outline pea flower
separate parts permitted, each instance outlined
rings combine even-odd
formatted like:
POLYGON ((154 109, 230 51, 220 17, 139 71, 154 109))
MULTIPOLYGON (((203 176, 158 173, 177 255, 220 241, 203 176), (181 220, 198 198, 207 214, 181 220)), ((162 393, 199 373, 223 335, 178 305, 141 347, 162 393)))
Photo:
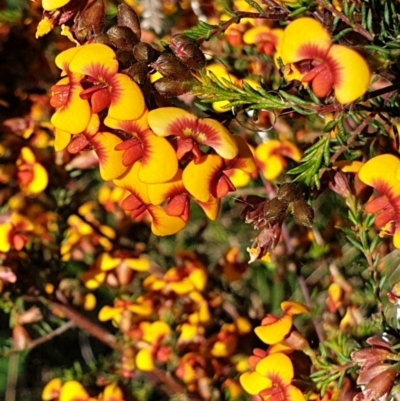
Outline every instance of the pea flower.
POLYGON ((229 160, 233 159, 238 153, 238 148, 233 136, 222 124, 215 120, 206 118, 202 119, 182 109, 171 107, 163 107, 149 112, 148 117, 148 123, 155 134, 163 137, 172 136, 176 138, 176 151, 178 159, 181 160, 186 154, 191 154, 196 162, 200 161, 201 151, 200 146, 205 145, 214 149, 219 156, 229 160))
POLYGON ((301 159, 301 152, 293 143, 287 140, 277 140, 273 139, 259 145, 256 147, 255 154, 256 163, 266 180, 271 181, 277 179, 285 168, 287 167, 287 162, 284 158, 290 158, 298 163, 301 159))
POLYGON ((393 155, 389 154, 384 154, 372 158, 363 165, 358 173, 358 177, 363 183, 372 187, 382 195, 367 203, 364 208, 367 213, 371 213, 376 215, 375 224, 378 228, 381 228, 381 235, 389 234, 393 236, 393 243, 396 248, 400 249, 400 159, 393 155))
POLYGON ((12 248, 18 251, 22 250, 29 240, 28 234, 33 231, 34 227, 32 223, 29 219, 24 216, 17 213, 11 213, 9 214, 5 214, 0 216, 0 252, 6 253, 10 251, 12 248))
POLYGON ((246 372, 240 376, 240 382, 243 388, 251 395, 258 395, 264 400, 301 401, 305 401, 304 395, 298 388, 291 384, 294 376, 294 370, 293 365, 289 357, 282 353, 276 353, 267 356, 259 361, 254 367, 252 372, 246 372))
POLYGON ((261 26, 252 27, 243 35, 243 39, 244 43, 249 44, 257 43, 257 50, 259 53, 263 53, 268 56, 272 56, 276 51, 279 46, 284 31, 279 28, 272 29, 266 25, 261 26))
POLYGON ((48 175, 46 170, 43 165, 37 162, 34 154, 29 147, 23 147, 17 160, 17 176, 19 185, 22 191, 27 194, 37 194, 42 192, 47 187, 48 181, 48 175))
POLYGON ((173 178, 178 169, 178 161, 174 150, 171 144, 165 139, 154 134, 149 128, 147 121, 147 112, 143 117, 135 121, 130 120, 125 121, 106 119, 105 123, 112 128, 126 132, 130 137, 117 145, 115 151, 124 151, 122 157, 122 164, 125 166, 131 166, 135 163, 139 163, 139 179, 148 184, 152 184, 165 182, 173 178))
POLYGON ((341 45, 332 44, 330 35, 319 22, 311 18, 299 18, 288 25, 284 31, 279 52, 281 59, 285 66, 285 77, 290 80, 295 79, 310 85, 315 95, 320 98, 324 98, 333 90, 336 100, 342 104, 352 102, 362 95, 367 91, 370 80, 370 73, 367 63, 356 51, 341 45))

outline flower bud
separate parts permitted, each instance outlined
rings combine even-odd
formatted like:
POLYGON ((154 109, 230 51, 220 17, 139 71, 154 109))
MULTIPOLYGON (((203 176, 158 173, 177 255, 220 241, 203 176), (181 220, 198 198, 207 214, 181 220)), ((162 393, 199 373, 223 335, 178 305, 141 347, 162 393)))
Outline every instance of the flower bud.
POLYGON ((140 86, 144 86, 147 80, 148 69, 147 65, 143 62, 138 62, 134 64, 125 72, 140 86))
POLYGON ((184 81, 191 77, 191 74, 188 68, 177 59, 173 54, 169 53, 162 53, 157 59, 157 60, 150 65, 155 69, 164 77, 180 80, 184 81))
POLYGON ((177 58, 189 68, 196 70, 203 68, 206 64, 206 59, 204 55, 197 44, 192 41, 184 35, 178 34, 172 36, 170 40, 170 48, 177 58))
POLYGON ((126 4, 123 3, 118 6, 117 16, 117 20, 118 26, 126 27, 130 29, 135 35, 139 40, 141 36, 141 30, 139 18, 134 10, 126 4))
POLYGON ((29 344, 30 340, 31 341, 29 336, 27 332, 23 326, 21 325, 15 325, 12 331, 12 336, 14 344, 15 349, 22 351, 22 350, 26 349, 29 344))
POLYGON ((72 30, 77 40, 82 43, 93 35, 96 35, 101 33, 104 27, 105 21, 105 9, 103 0, 89 0, 86 5, 84 9, 78 14, 75 20, 72 30))
POLYGON ((166 78, 162 78, 158 80, 153 84, 156 91, 162 96, 167 98, 179 96, 189 92, 192 89, 193 81, 176 81, 172 79, 166 78))
POLYGON ((311 348, 308 342, 298 331, 294 330, 283 340, 283 344, 289 347, 294 350, 303 351, 307 351, 311 348))
POLYGON ((92 38, 92 43, 99 43, 112 47, 113 45, 110 39, 106 33, 102 33, 98 35, 97 35, 92 38))
POLYGON ((135 59, 131 51, 127 50, 123 50, 117 49, 115 53, 118 61, 123 68, 127 68, 134 64, 136 60, 135 59))
POLYGON ((296 222, 301 225, 308 227, 312 227, 314 219, 314 212, 310 205, 303 199, 298 199, 300 200, 296 200, 293 204, 293 215, 296 222))
POLYGON ((288 203, 293 202, 300 199, 301 197, 301 193, 300 186, 296 183, 283 183, 279 188, 277 193, 277 197, 280 201, 288 203))
POLYGON ((19 325, 28 324, 34 323, 42 320, 44 318, 43 317, 39 308, 37 307, 32 307, 26 311, 22 313, 18 316, 17 321, 19 325))
POLYGON ((106 32, 109 38, 112 43, 117 49, 126 50, 130 50, 137 42, 138 44, 138 39, 135 35, 129 28, 122 26, 113 26, 106 32))
POLYGON ((329 182, 329 188, 336 193, 341 196, 345 198, 345 199, 351 196, 351 192, 349 184, 346 176, 343 172, 339 171, 337 171, 334 176, 333 182, 329 182))
POLYGON ((271 223, 271 224, 282 220, 284 217, 288 207, 287 203, 283 202, 277 198, 274 198, 267 201, 266 202, 264 206, 264 217, 267 223, 271 223))
POLYGON ((133 50, 133 54, 136 60, 138 61, 147 62, 151 62, 155 60, 159 55, 159 52, 153 48, 150 44, 143 42, 139 42, 134 46, 133 50))
POLYGON ((394 384, 395 379, 397 375, 396 369, 392 368, 386 370, 382 372, 376 376, 366 385, 365 389, 366 391, 371 390, 374 392, 373 399, 378 399, 383 396, 388 395, 392 388, 394 384))

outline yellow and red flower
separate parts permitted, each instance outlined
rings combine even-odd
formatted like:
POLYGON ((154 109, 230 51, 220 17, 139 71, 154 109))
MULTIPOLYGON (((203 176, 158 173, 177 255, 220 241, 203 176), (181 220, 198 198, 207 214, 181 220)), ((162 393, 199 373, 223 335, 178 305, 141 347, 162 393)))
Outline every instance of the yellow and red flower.
POLYGON ((396 248, 400 249, 400 159, 394 155, 388 154, 384 154, 372 158, 363 165, 358 173, 358 177, 364 183, 375 189, 382 195, 367 203, 364 208, 367 213, 371 213, 376 215, 375 224, 378 228, 381 228, 381 234, 393 235, 393 243, 396 248))
POLYGON ((287 80, 297 79, 305 84, 309 84, 315 95, 320 98, 324 98, 333 90, 336 100, 342 104, 352 102, 361 96, 367 91, 370 81, 370 72, 366 61, 354 50, 341 45, 332 44, 330 35, 324 28, 321 23, 311 18, 299 18, 288 25, 284 31, 279 50, 279 54, 285 66, 284 74, 287 80))
POLYGON ((171 107, 166 107, 150 111, 148 115, 148 123, 155 134, 163 137, 172 136, 176 138, 176 151, 179 161, 187 154, 191 155, 196 163, 200 161, 201 153, 200 146, 205 145, 214 149, 219 156, 229 160, 233 159, 238 154, 238 148, 233 136, 222 124, 215 120, 206 118, 202 119, 182 109, 171 107))

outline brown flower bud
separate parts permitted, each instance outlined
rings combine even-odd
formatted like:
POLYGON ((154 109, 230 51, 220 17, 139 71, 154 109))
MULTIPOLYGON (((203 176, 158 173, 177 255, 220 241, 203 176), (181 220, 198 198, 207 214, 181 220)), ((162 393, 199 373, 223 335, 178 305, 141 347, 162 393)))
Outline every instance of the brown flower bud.
POLYGON ((378 375, 383 372, 393 367, 389 364, 379 364, 367 368, 363 368, 358 372, 357 385, 365 385, 367 384, 378 375))
POLYGON ((121 26, 112 26, 107 32, 108 37, 114 46, 118 49, 127 50, 131 50, 136 43, 138 43, 138 39, 135 35, 129 28, 121 26))
POLYGON ((310 205, 303 199, 298 199, 300 200, 296 200, 293 204, 293 215, 296 222, 301 225, 308 227, 312 227, 314 219, 314 212, 310 205))
POLYGON ((280 201, 288 203, 293 202, 301 198, 301 192, 299 184, 295 183, 283 183, 279 188, 277 193, 277 197, 280 201))
POLYGON ((336 193, 341 196, 345 198, 345 199, 351 196, 351 190, 346 176, 343 172, 339 171, 337 171, 334 176, 333 182, 329 182, 329 188, 336 193))
POLYGON ((287 203, 283 202, 277 198, 274 198, 267 201, 266 202, 264 206, 264 218, 266 222, 271 224, 282 220, 284 217, 288 207, 287 203))
POLYGON ((15 349, 22 351, 22 350, 26 349, 29 344, 31 340, 27 332, 24 327, 20 325, 15 325, 12 331, 12 336, 14 344, 15 349))
POLYGON ((37 322, 42 320, 43 317, 39 308, 37 307, 31 307, 31 308, 24 312, 19 315, 17 319, 17 323, 20 325, 29 324, 37 322))
POLYGON ((162 96, 167 98, 179 96, 189 92, 192 88, 193 84, 193 81, 176 81, 172 79, 166 78, 162 78, 157 80, 153 85, 156 91, 162 96))
POLYGON ((132 282, 132 281, 134 277, 134 271, 129 267, 125 264, 120 264, 115 270, 116 275, 120 286, 125 286, 132 282))
POLYGON ((117 21, 118 25, 129 28, 135 35, 139 40, 141 36, 141 30, 139 17, 137 15, 135 11, 126 4, 123 3, 118 6, 117 17, 117 21))
POLYGON ((147 80, 148 69, 147 65, 143 62, 138 62, 134 64, 125 72, 140 86, 144 86, 147 80))
POLYGON ((143 42, 139 42, 134 46, 133 50, 133 54, 137 61, 148 62, 146 63, 151 62, 155 60, 159 55, 159 52, 153 48, 150 44, 143 42))
POLYGON ((162 53, 156 60, 155 62, 151 63, 151 67, 155 69, 165 77, 184 81, 188 80, 191 76, 190 70, 183 64, 171 53, 162 53))
POLYGON ((122 67, 125 68, 127 68, 134 64, 136 60, 135 59, 131 51, 127 50, 123 50, 117 49, 115 53, 116 53, 117 59, 122 67))
POLYGON ((197 70, 205 67, 206 63, 206 59, 204 55, 200 49, 198 45, 185 36, 181 34, 177 34, 172 36, 170 40, 170 47, 176 57, 178 57, 181 62, 191 69, 197 70))
POLYGON ((357 363, 360 367, 364 369, 368 369, 375 365, 379 365, 384 361, 391 355, 393 355, 393 353, 385 349, 379 348, 372 348, 368 349, 364 349, 357 351, 352 352, 351 355, 352 360, 357 363))
POLYGON ((77 40, 82 43, 90 37, 97 34, 101 33, 104 27, 105 21, 105 9, 103 0, 89 0, 86 5, 84 9, 78 14, 75 20, 72 30, 77 40))
POLYGON ((384 371, 379 374, 372 379, 365 387, 365 391, 373 390, 373 399, 376 400, 383 396, 388 395, 391 390, 394 384, 395 379, 397 375, 396 369, 392 368, 384 371))
POLYGON ((283 340, 283 344, 289 347, 294 350, 302 351, 306 351, 310 350, 310 346, 308 342, 298 331, 294 330, 283 340))
POLYGON ((110 47, 114 46, 113 45, 110 39, 106 33, 102 33, 98 35, 97 35, 92 38, 92 43, 99 43, 104 44, 110 47))

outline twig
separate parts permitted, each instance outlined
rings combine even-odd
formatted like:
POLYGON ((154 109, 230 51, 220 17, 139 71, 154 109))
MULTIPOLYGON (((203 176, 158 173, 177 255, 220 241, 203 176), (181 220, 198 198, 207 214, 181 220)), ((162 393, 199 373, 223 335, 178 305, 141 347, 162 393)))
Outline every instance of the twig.
POLYGON ((351 23, 348 17, 347 17, 341 12, 336 9, 332 4, 328 3, 324 0, 315 0, 320 6, 327 10, 333 15, 338 18, 345 23, 353 28, 354 31, 360 34, 370 41, 374 41, 374 36, 360 25, 361 24, 355 23, 351 23))
POLYGON ((330 162, 333 164, 344 151, 346 151, 355 139, 369 124, 374 118, 376 114, 371 114, 366 117, 366 118, 358 127, 358 128, 354 130, 348 139, 346 145, 342 145, 334 154, 330 159, 330 162))
POLYGON ((21 353, 19 352, 30 350, 44 343, 45 343, 58 336, 70 329, 74 327, 75 327, 75 323, 72 321, 70 321, 51 332, 43 336, 29 342, 25 348, 23 349, 14 348, 2 354, 1 357, 7 357, 11 355, 17 353, 21 353))

